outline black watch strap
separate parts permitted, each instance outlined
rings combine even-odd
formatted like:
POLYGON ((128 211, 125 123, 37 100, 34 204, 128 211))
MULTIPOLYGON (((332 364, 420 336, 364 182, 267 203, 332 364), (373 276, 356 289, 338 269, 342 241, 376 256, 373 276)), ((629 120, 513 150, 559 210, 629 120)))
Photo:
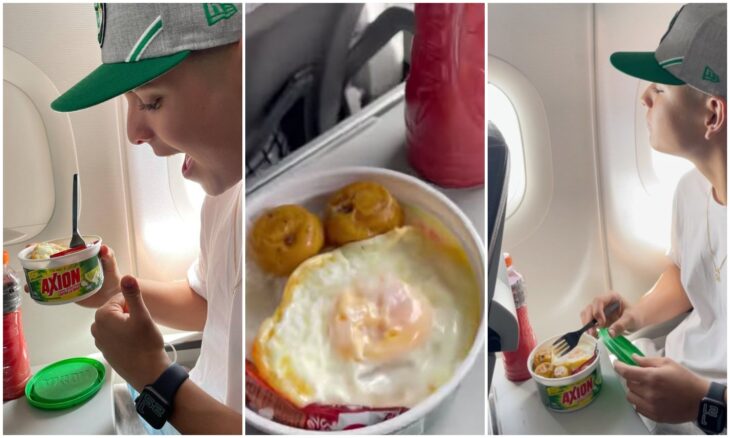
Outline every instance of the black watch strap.
POLYGON ((709 390, 707 394, 707 397, 717 401, 724 404, 724 393, 726 389, 726 386, 720 383, 712 381, 709 390))
POLYGON ((697 425, 707 434, 719 434, 726 428, 727 416, 727 412, 726 403, 724 399, 724 394, 726 389, 726 385, 716 382, 711 382, 710 387, 706 395, 701 401, 697 421, 697 425))
POLYGON ((189 377, 188 373, 185 368, 177 363, 172 363, 160 376, 153 384, 149 385, 166 401, 171 405, 175 394, 184 381, 189 377))

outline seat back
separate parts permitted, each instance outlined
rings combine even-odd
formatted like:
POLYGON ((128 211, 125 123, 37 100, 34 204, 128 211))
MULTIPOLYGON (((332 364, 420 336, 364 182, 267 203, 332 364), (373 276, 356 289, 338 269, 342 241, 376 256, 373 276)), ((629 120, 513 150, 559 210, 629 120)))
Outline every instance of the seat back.
POLYGON ((254 151, 269 139, 275 129, 282 123, 290 131, 285 133, 294 148, 308 141, 331 127, 338 121, 346 72, 346 61, 353 30, 364 4, 264 4, 246 16, 245 66, 246 94, 246 154, 254 151))

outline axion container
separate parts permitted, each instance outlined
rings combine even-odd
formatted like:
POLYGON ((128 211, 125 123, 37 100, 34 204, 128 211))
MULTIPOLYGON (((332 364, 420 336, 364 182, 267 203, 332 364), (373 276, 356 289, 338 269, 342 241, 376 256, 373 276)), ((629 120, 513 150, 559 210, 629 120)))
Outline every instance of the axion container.
MULTIPOLYGON (((528 359, 528 368, 538 388, 538 392, 542 401, 548 409, 560 412, 568 412, 583 408, 592 402, 599 394, 603 383, 600 367, 600 358, 598 354, 594 354, 593 358, 587 363, 580 367, 580 371, 570 376, 558 378, 547 378, 535 373, 533 367, 534 355, 542 348, 553 343, 560 336, 555 336, 537 346, 531 353, 528 359)), ((590 342, 597 353, 597 340, 590 335, 584 334, 580 342, 590 342)))
MULTIPOLYGON (((52 305, 68 303, 86 299, 100 290, 104 280, 103 269, 98 255, 101 247, 101 237, 92 235, 82 237, 88 243, 85 249, 56 257, 41 259, 32 259, 28 257, 36 245, 32 245, 19 252, 18 257, 24 270, 26 280, 31 298, 39 303, 52 305)), ((50 243, 66 245, 70 238, 66 238, 51 240, 50 243)))

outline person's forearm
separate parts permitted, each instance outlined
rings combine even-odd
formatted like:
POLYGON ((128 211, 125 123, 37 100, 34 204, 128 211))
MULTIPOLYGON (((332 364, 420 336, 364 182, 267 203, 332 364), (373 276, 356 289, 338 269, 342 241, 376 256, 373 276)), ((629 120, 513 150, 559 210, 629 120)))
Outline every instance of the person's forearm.
POLYGON ((654 285, 639 301, 634 307, 637 319, 641 327, 644 327, 665 322, 693 308, 681 283, 680 270, 675 264, 671 263, 669 267, 664 271, 654 285))
POLYGON ((187 281, 167 282, 139 279, 140 288, 145 303, 152 317, 158 323, 176 329, 201 331, 205 323, 207 312, 207 301, 191 289, 187 281))
POLYGON ((182 434, 221 434, 242 435, 242 415, 214 399, 188 378, 180 387, 175 395, 172 415, 169 422, 182 434))

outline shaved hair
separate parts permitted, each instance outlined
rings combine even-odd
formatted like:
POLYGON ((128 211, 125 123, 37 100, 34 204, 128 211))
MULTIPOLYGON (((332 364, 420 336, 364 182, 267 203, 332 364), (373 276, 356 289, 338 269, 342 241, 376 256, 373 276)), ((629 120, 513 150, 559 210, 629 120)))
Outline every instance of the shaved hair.
POLYGON ((192 52, 186 61, 199 69, 203 75, 213 78, 220 78, 221 73, 231 70, 231 63, 235 62, 235 57, 239 42, 236 42, 225 45, 216 47, 192 52))

